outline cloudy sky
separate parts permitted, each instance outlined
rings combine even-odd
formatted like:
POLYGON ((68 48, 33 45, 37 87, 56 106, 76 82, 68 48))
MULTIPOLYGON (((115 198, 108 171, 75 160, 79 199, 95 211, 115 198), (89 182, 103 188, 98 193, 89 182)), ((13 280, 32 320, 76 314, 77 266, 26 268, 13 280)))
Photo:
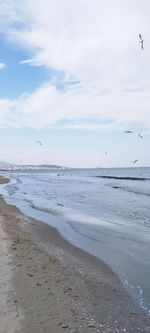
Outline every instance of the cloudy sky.
POLYGON ((0 0, 0 153, 0 160, 4 160, 17 163, 43 163, 45 159, 50 163, 72 166, 132 166, 133 160, 138 159, 138 166, 150 166, 149 148, 150 144, 150 7, 149 0, 54 0, 0 0), (144 50, 142 51, 139 41, 139 32, 144 38, 144 50), (124 135, 125 130, 132 130, 134 135, 124 135), (43 141, 43 146, 38 145, 35 140, 43 141), (143 134, 143 139, 138 138, 138 133, 143 134))

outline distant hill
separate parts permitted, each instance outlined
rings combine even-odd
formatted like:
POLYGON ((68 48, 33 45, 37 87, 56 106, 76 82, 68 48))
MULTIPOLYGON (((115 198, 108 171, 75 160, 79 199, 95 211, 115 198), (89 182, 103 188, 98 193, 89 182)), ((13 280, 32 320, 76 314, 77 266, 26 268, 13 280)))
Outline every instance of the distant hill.
POLYGON ((0 161, 0 167, 5 167, 3 166, 8 167, 6 166, 10 167, 8 166, 13 166, 13 164, 8 162, 2 161, 0 161))
POLYGON ((36 166, 41 167, 54 168, 63 168, 63 166, 56 165, 50 164, 40 164, 36 166))
POLYGON ((65 167, 57 165, 51 164, 39 164, 35 165, 29 164, 31 165, 26 165, 20 164, 22 165, 17 164, 13 164, 8 162, 2 161, 0 161, 0 169, 1 171, 10 170, 33 170, 50 169, 65 169, 65 167))

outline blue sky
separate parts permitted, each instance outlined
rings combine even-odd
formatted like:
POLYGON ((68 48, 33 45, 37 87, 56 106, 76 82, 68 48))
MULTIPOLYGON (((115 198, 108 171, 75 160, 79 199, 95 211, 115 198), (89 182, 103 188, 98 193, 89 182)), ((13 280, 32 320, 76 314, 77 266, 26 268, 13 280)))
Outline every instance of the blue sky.
POLYGON ((10 43, 6 40, 2 34, 0 36, 0 60, 5 62, 6 66, 0 73, 0 99, 9 98, 15 98, 19 97, 23 93, 30 93, 51 77, 51 71, 47 72, 45 68, 22 65, 18 64, 24 57, 28 57, 28 53, 21 49, 17 45, 17 47, 12 43, 10 43))
POLYGON ((111 1, 93 0, 77 0, 75 4, 74 0, 56 0, 54 4, 53 0, 25 0, 22 4, 17 0, 4 0, 0 7, 0 142, 1 160, 19 163, 43 163, 46 159, 49 163, 69 166, 94 167, 98 165, 103 167, 132 166, 133 160, 138 159, 139 166, 150 166, 150 156, 148 155, 150 138, 150 44, 149 40, 150 26, 148 13, 150 8, 148 0, 124 1, 115 0, 111 1), (141 33, 144 39, 144 51, 142 51, 139 42, 138 33, 141 33), (134 135, 127 135, 123 132, 131 128, 134 135), (34 141, 40 139, 43 143, 42 148, 34 141), (138 138, 138 133, 143 134, 143 139, 138 138))

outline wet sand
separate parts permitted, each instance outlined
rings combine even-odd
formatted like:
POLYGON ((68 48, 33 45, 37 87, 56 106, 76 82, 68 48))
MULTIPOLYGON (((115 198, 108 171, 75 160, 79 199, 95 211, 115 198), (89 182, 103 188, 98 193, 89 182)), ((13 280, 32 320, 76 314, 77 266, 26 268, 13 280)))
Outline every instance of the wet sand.
POLYGON ((0 184, 4 184, 9 183, 9 178, 1 176, 0 177, 0 184))
POLYGON ((76 332, 83 333, 99 332, 104 333, 126 333, 150 332, 150 320, 145 315, 136 308, 131 299, 121 285, 118 279, 108 267, 103 262, 73 246, 63 239, 56 230, 41 222, 29 219, 22 215, 17 208, 6 204, 2 198, 0 198, 0 240, 1 244, 0 251, 1 260, 0 279, 0 302, 1 306, 0 315, 0 333, 59 333, 63 332, 70 333, 76 332))

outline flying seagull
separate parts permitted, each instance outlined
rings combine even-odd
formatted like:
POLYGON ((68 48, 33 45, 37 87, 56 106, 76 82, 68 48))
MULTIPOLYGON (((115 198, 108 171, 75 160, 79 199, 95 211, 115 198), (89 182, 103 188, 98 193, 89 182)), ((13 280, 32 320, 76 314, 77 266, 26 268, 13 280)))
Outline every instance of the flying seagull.
POLYGON ((144 41, 140 33, 139 35, 140 41, 139 41, 141 44, 142 51, 144 48, 143 43, 144 41))
POLYGON ((40 141, 36 140, 37 143, 42 146, 42 143, 40 141))
POLYGON ((143 137, 139 132, 138 137, 142 139, 143 137))
POLYGON ((133 134, 133 132, 129 130, 128 130, 123 133, 129 134, 133 134))
POLYGON ((134 164, 138 162, 138 160, 136 160, 132 163, 134 164))

